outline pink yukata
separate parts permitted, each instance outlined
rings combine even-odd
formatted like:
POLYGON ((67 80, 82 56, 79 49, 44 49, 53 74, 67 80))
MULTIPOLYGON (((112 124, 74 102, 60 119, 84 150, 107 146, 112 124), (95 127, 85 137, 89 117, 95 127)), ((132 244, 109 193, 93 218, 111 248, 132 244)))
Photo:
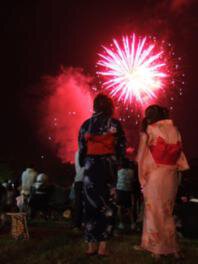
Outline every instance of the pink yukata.
POLYGON ((139 168, 139 178, 143 193, 145 205, 144 214, 143 232, 141 246, 142 248, 155 254, 175 254, 179 249, 176 239, 176 233, 173 215, 173 210, 178 187, 179 180, 176 172, 188 169, 189 167, 188 163, 182 150, 182 146, 181 137, 179 132, 170 119, 162 120, 148 126, 146 133, 141 133, 140 138, 140 142, 137 157, 139 168))

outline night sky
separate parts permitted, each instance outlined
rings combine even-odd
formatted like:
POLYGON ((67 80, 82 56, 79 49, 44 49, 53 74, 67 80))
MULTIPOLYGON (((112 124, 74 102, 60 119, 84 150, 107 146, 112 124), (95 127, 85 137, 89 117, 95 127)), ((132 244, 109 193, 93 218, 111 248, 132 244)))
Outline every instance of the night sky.
MULTIPOLYGON (((97 53, 102 43, 107 42, 116 36, 134 31, 141 34, 154 34, 158 36, 163 35, 173 43, 179 56, 181 55, 183 63, 183 70, 186 75, 186 82, 183 95, 174 107, 173 116, 179 126, 183 136, 185 150, 189 158, 198 158, 198 113, 197 64, 198 59, 197 52, 197 34, 198 26, 196 1, 185 0, 165 1, 140 0, 128 1, 93 1, 47 0, 19 1, 7 1, 1 5, 1 23, 2 29, 1 38, 1 136, 0 157, 2 161, 13 161, 22 163, 28 160, 37 161, 42 153, 48 151, 39 139, 37 133, 37 119, 39 119, 39 113, 34 113, 36 104, 42 100, 42 95, 34 92, 43 75, 56 75, 61 65, 65 66, 82 67, 86 73, 94 74, 95 70, 94 66, 97 59, 97 53)), ((55 154, 51 153, 51 158, 55 158, 55 154)))

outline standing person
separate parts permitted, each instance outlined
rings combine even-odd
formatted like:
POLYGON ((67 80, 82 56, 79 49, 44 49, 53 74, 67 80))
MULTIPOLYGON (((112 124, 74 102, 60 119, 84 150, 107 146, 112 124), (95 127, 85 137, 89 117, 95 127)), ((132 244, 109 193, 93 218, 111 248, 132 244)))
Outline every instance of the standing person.
POLYGON ((107 254, 106 249, 106 241, 111 233, 112 229, 112 222, 110 219, 113 214, 109 204, 110 193, 110 189, 114 180, 113 179, 116 174, 114 169, 115 159, 120 160, 125 156, 125 136, 122 128, 120 122, 112 117, 113 115, 114 108, 112 100, 107 96, 103 94, 98 94, 94 100, 94 113, 90 119, 86 120, 80 128, 79 137, 79 158, 80 166, 85 166, 85 169, 83 181, 84 203, 85 221, 85 237, 88 244, 87 254, 91 255, 97 252, 99 255, 104 256, 107 254), (97 243, 99 244, 97 249, 97 243))
POLYGON ((150 105, 145 112, 145 117, 143 125, 143 131, 140 136, 140 142, 137 157, 139 168, 139 178, 144 198, 145 207, 144 212, 144 218, 142 240, 141 247, 139 247, 152 253, 156 259, 160 259, 160 255, 174 254, 176 258, 180 258, 180 251, 176 239, 175 223, 173 217, 173 209, 178 187, 179 180, 177 174, 178 171, 188 170, 189 166, 182 149, 182 143, 180 133, 173 123, 169 116, 168 110, 157 105, 150 105))
POLYGON ((31 169, 31 167, 25 169, 22 174, 21 177, 22 186, 21 187, 21 194, 25 196, 29 196, 31 188, 34 182, 36 181, 37 173, 33 167, 33 165, 31 169))
POLYGON ((19 200, 18 199, 19 209, 21 211, 27 211, 28 209, 28 201, 30 194, 31 188, 35 181, 36 181, 37 173, 33 167, 34 166, 29 166, 31 167, 26 168, 23 172, 21 176, 21 205, 19 200))
POLYGON ((75 169, 76 173, 74 181, 74 214, 73 227, 76 228, 81 228, 81 227, 83 220, 83 201, 82 188, 83 182, 84 170, 85 168, 80 166, 79 161, 79 152, 78 150, 75 154, 75 169))
POLYGON ((132 211, 131 209, 132 205, 131 201, 132 189, 132 183, 134 176, 134 172, 130 167, 130 163, 128 159, 126 159, 122 161, 121 167, 118 171, 117 175, 116 194, 116 199, 118 207, 118 213, 117 211, 118 217, 118 222, 119 220, 118 228, 120 229, 124 229, 124 212, 126 211, 128 216, 130 217, 131 222, 132 224, 132 211))

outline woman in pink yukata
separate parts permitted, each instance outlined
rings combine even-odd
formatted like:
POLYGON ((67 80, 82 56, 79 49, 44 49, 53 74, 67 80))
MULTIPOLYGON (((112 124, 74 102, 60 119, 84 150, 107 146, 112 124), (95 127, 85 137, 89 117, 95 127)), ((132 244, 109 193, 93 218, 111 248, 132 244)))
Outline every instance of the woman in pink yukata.
POLYGON ((173 214, 173 210, 179 182, 178 175, 178 171, 188 170, 189 166, 185 156, 182 150, 182 146, 181 135, 171 119, 169 119, 169 114, 167 109, 156 105, 150 105, 145 112, 145 117, 143 121, 143 130, 140 136, 140 140, 137 159, 139 170, 139 178, 144 198, 145 205, 144 214, 142 239, 141 246, 135 248, 149 251, 157 260, 162 255, 174 254, 175 258, 180 258, 181 254, 176 239, 176 232, 173 214))

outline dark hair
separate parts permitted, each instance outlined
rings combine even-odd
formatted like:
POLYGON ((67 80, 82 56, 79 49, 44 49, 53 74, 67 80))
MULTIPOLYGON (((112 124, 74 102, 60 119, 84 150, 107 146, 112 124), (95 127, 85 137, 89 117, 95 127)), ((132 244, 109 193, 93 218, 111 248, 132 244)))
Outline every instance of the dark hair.
POLYGON ((169 112, 167 108, 157 105, 151 105, 145 110, 146 126, 150 124, 154 123, 161 120, 169 118, 169 112))
POLYGON ((93 107, 95 112, 97 113, 102 112, 107 115, 110 116, 112 116, 114 111, 114 107, 112 99, 106 95, 101 93, 100 93, 95 97, 93 107))
POLYGON ((169 117, 169 112, 168 108, 164 107, 163 106, 164 118, 164 119, 168 119, 169 117))

